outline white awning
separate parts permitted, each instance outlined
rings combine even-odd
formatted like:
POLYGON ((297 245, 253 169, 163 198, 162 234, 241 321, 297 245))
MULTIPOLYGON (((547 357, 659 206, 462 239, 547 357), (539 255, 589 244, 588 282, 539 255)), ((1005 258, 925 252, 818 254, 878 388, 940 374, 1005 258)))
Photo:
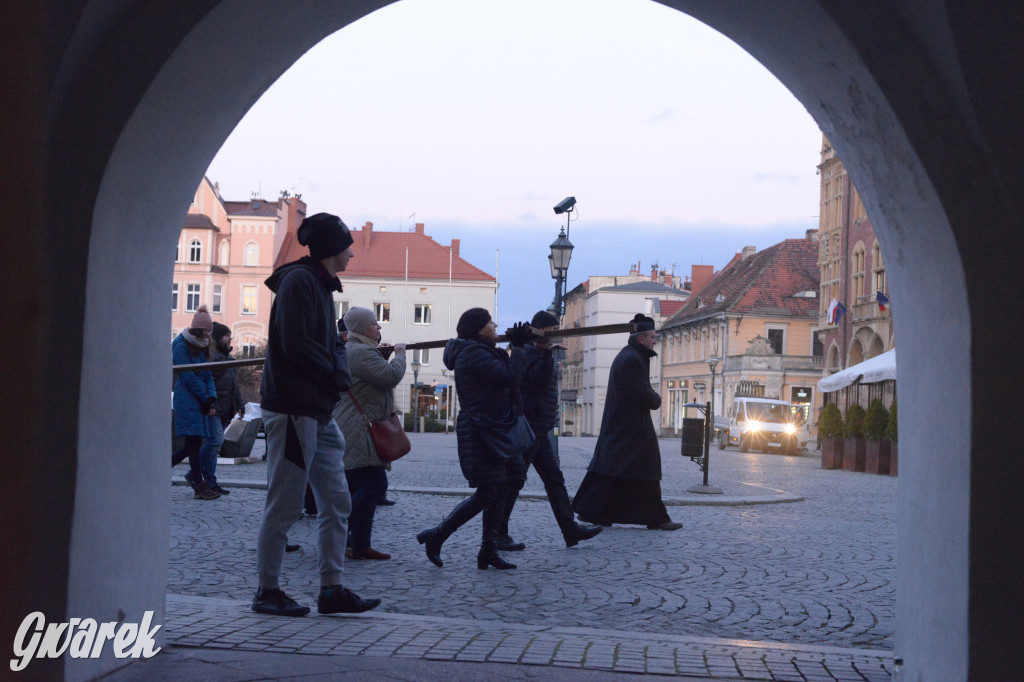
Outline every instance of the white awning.
POLYGON ((819 381, 817 385, 820 392, 831 392, 844 388, 857 382, 866 383, 873 383, 896 379, 896 348, 836 373, 819 381))

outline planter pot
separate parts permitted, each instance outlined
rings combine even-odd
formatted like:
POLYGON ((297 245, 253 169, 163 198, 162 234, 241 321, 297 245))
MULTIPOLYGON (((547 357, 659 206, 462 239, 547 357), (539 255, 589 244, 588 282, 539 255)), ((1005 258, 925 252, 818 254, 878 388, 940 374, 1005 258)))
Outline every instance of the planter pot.
POLYGON ((845 471, 861 472, 865 472, 866 446, 866 440, 862 438, 845 438, 842 467, 845 471))
POLYGON ((898 476, 898 441, 890 441, 890 467, 888 472, 890 476, 898 476))
POLYGON ((866 444, 865 467, 865 472, 882 475, 887 475, 890 473, 891 461, 891 442, 887 440, 868 440, 866 444))
POLYGON ((842 467, 844 447, 845 442, 843 438, 836 436, 830 436, 822 439, 821 446, 821 465, 823 469, 837 469, 842 467))

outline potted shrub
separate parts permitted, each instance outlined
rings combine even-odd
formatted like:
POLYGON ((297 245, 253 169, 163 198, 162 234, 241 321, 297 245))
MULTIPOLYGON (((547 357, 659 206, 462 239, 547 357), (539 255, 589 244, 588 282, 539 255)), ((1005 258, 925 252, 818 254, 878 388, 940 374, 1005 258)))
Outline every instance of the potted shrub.
POLYGON ((889 421, 888 425, 887 436, 890 442, 890 464, 889 475, 893 476, 897 476, 898 472, 898 433, 897 402, 894 398, 889 411, 889 421))
POLYGON ((867 411, 864 424, 864 431, 866 439, 865 460, 865 471, 869 473, 889 475, 891 456, 891 445, 888 439, 889 414, 880 399, 875 399, 870 404, 867 411))
POLYGON ((847 408, 844 430, 846 439, 844 445, 843 466, 844 470, 861 472, 865 472, 866 442, 864 438, 864 421, 866 416, 864 408, 855 402, 847 408))
POLYGON ((821 467, 827 469, 836 469, 842 467, 844 445, 842 417, 836 403, 827 403, 823 409, 819 418, 819 434, 821 438, 821 467))

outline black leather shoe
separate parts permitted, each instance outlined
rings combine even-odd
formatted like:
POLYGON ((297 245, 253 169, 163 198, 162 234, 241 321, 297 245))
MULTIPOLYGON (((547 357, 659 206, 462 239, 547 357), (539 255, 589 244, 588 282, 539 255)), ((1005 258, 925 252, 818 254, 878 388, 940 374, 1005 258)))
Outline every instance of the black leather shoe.
POLYGON ((376 502, 377 506, 392 506, 396 504, 397 503, 393 500, 387 499, 386 498, 376 502))
POLYGON ((603 526, 599 525, 584 525, 582 526, 577 524, 573 532, 565 537, 566 546, 571 547, 575 546, 581 541, 591 539, 603 531, 603 526))
POLYGON ((298 551, 300 548, 300 544, 286 544, 285 548, 285 552, 289 553, 298 551))
POLYGON ((422 531, 415 537, 419 543, 425 545, 425 550, 427 558, 435 565, 439 567, 443 567, 443 562, 440 556, 440 552, 443 541, 440 539, 438 530, 434 528, 422 531))
POLYGON ((225 489, 218 484, 214 484, 209 486, 211 490, 218 493, 223 496, 223 495, 227 495, 231 492, 229 490, 225 489))
POLYGON ((515 542, 511 537, 506 535, 498 539, 497 544, 497 549, 503 551, 521 551, 525 550, 525 544, 521 542, 515 542))
POLYGON ((668 521, 660 524, 648 524, 647 527, 650 530, 672 531, 682 529, 682 524, 678 522, 668 521))
POLYGON ((309 607, 299 605, 279 589, 259 588, 250 607, 254 612, 272 615, 297 617, 304 616, 310 612, 309 607))
POLYGON ((381 599, 362 599, 348 589, 338 585, 333 585, 326 587, 322 587, 318 597, 318 613, 323 614, 346 613, 360 613, 374 609, 381 604, 381 599))

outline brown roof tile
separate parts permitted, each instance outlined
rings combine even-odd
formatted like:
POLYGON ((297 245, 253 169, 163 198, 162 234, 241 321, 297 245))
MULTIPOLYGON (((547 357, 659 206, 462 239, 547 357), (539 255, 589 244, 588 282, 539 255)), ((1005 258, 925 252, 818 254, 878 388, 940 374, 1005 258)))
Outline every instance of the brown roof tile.
POLYGON ((734 259, 713 278, 697 295, 693 296, 664 323, 665 327, 678 325, 716 313, 727 312, 773 316, 818 317, 819 303, 817 298, 793 297, 801 291, 820 291, 820 277, 818 265, 818 242, 807 239, 788 239, 751 256, 744 260, 734 259))
POLYGON ((183 228, 188 229, 209 229, 220 232, 219 228, 212 222, 209 216, 199 213, 187 213, 185 219, 183 228))
POLYGON ((225 209, 229 216, 277 217, 278 213, 278 206, 276 202, 271 202, 261 199, 256 199, 248 201, 224 201, 225 209))

